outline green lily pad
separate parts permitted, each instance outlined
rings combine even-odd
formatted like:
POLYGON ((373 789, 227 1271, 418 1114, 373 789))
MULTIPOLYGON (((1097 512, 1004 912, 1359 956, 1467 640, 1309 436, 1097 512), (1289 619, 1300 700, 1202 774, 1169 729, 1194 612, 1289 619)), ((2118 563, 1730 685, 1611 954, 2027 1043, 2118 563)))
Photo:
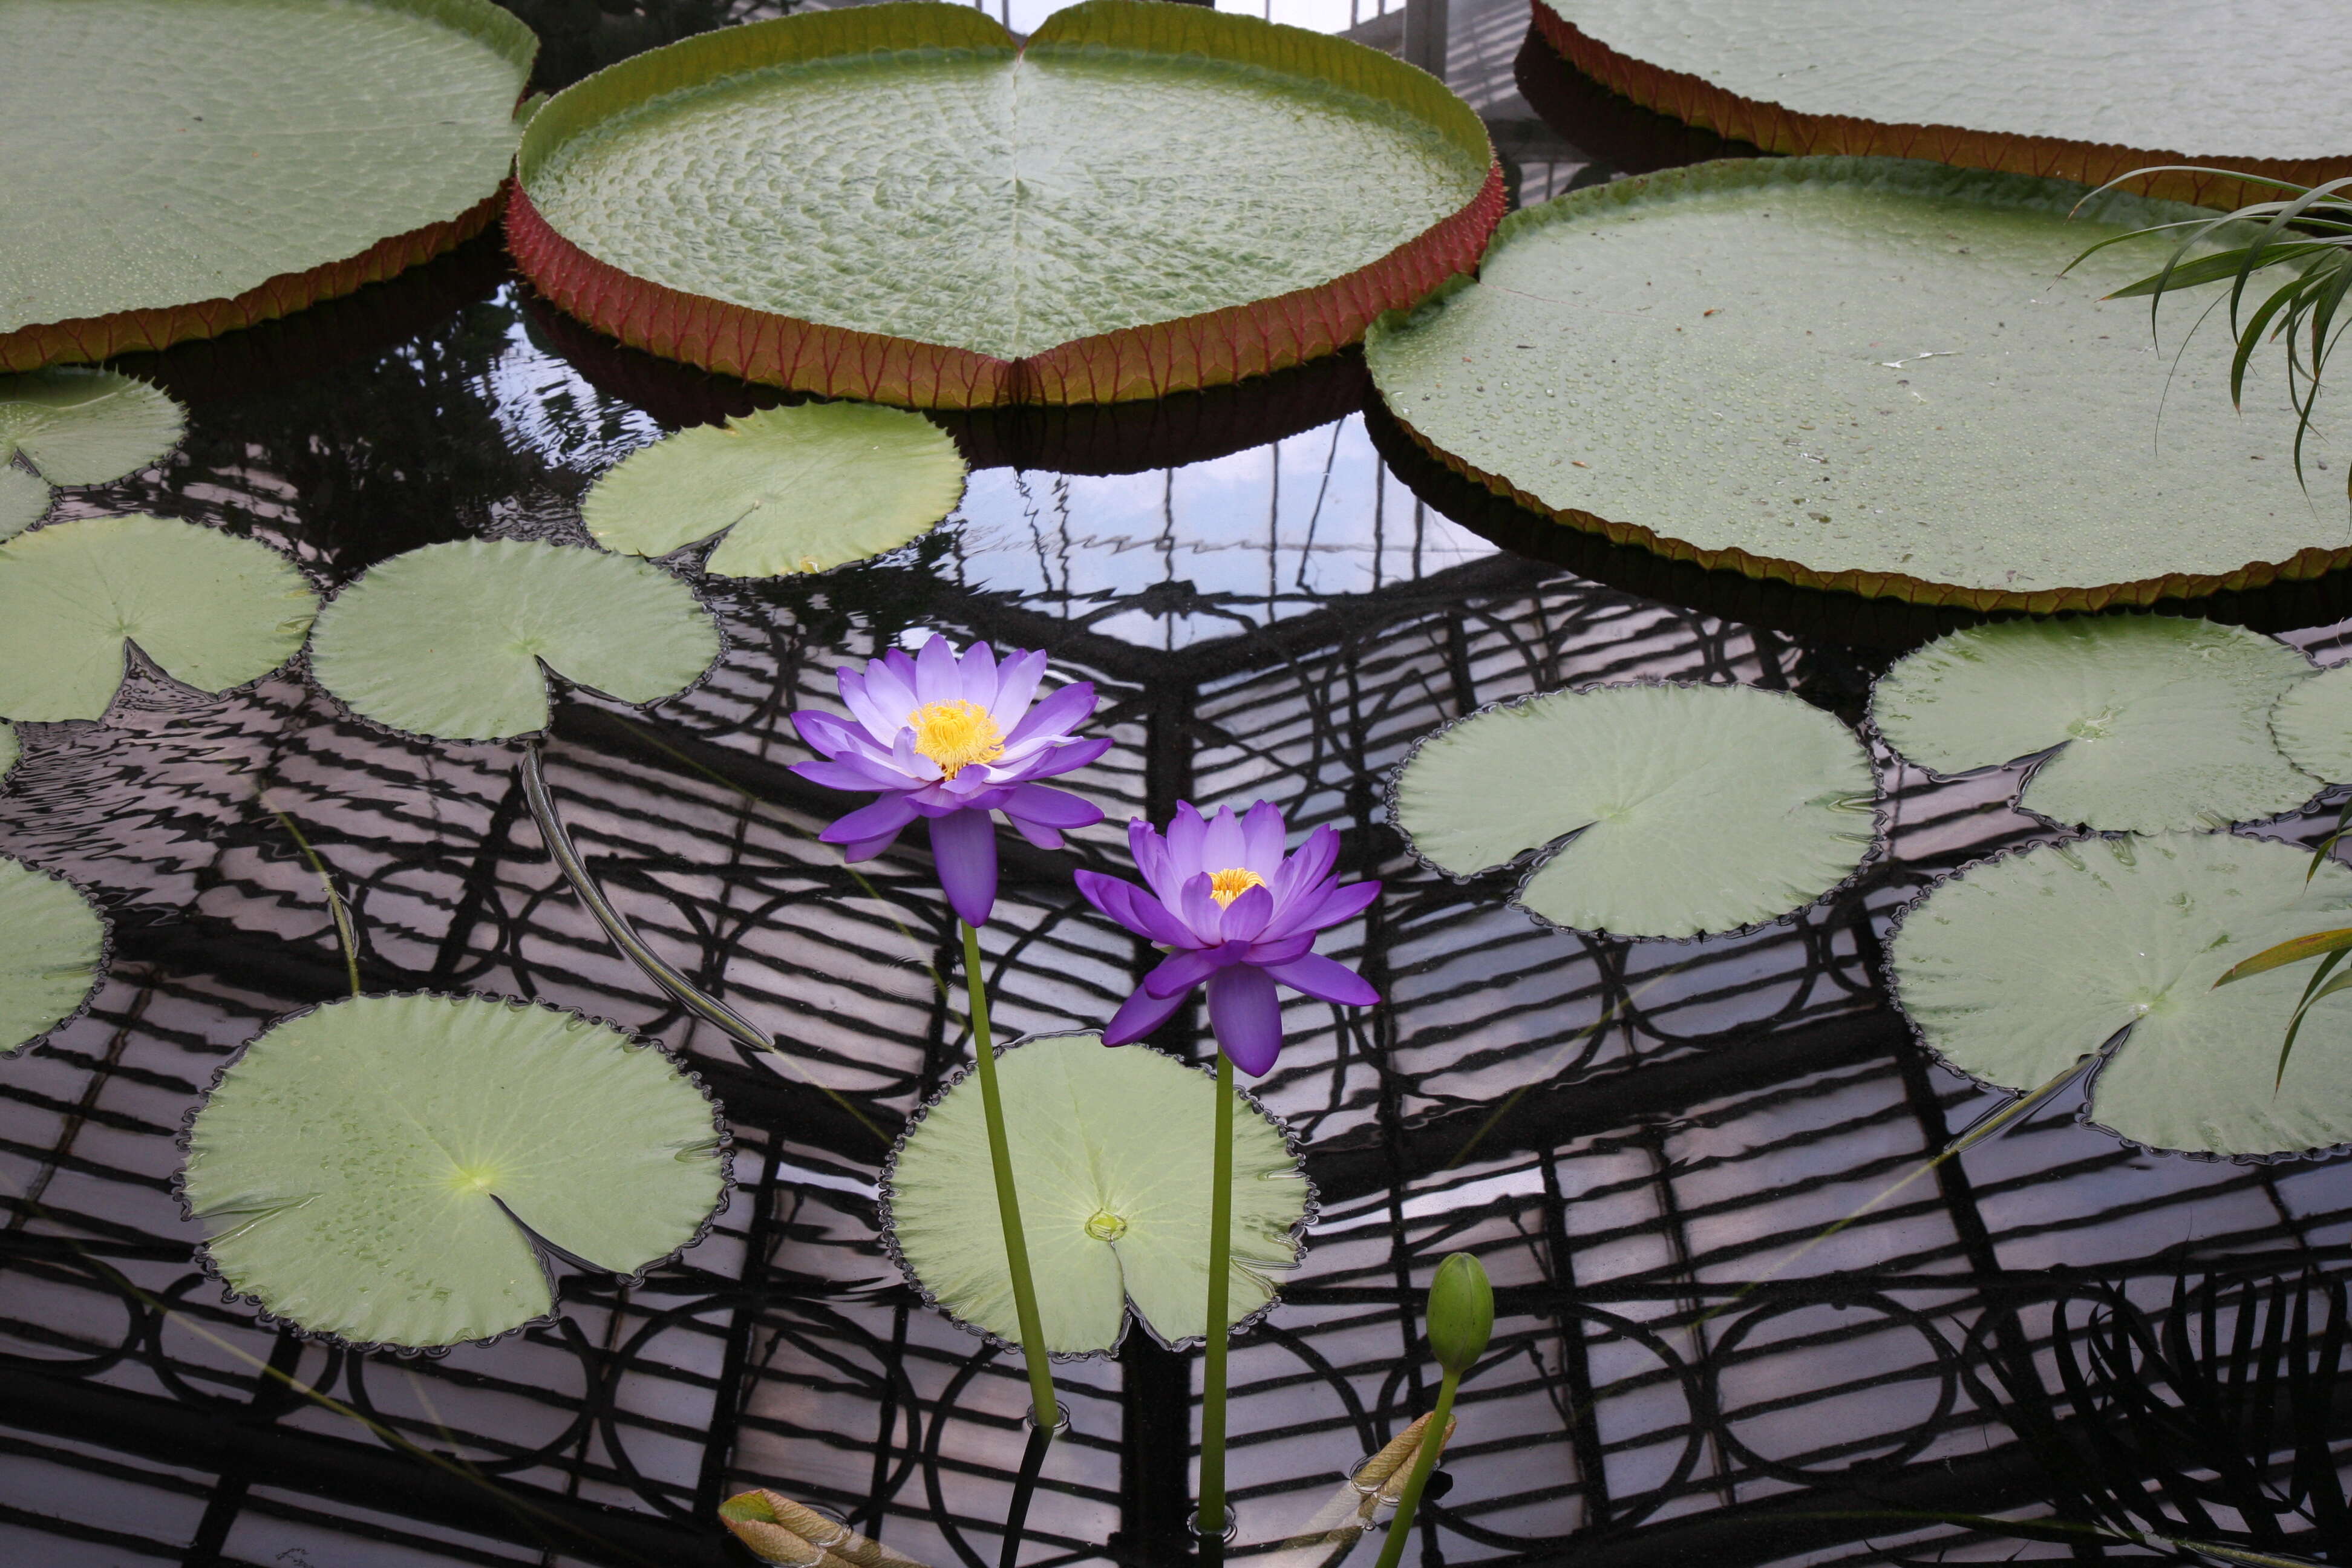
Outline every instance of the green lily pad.
MULTIPOLYGON (((103 919, 70 883, 0 855, 0 1056, 36 1042, 80 1015, 105 968, 109 931, 103 919)), ((0 724, 0 775, 13 760, 13 742, 0 724)))
POLYGON ((1906 907, 1889 947, 1898 1001, 1927 1047, 1953 1069, 1991 1087, 2030 1092, 2106 1047, 2091 1083, 2086 1120, 2139 1146, 2216 1158, 2308 1154, 2352 1142, 2352 1004, 2328 997, 2312 1009, 2275 1090, 2281 1044, 2309 972, 2290 965, 2213 989, 2226 969, 2282 941, 2352 923, 2352 869, 2324 863, 2306 886, 2309 854, 2294 846, 2217 834, 2090 839, 2042 847, 1971 866, 1906 907))
POLYGON ((709 1099, 671 1059, 609 1026, 542 1005, 478 996, 405 995, 339 1001, 281 1021, 256 1038, 219 1075, 190 1124, 181 1192, 185 1208, 206 1229, 205 1263, 236 1292, 310 1333, 362 1344, 425 1349, 491 1339, 551 1316, 551 1251, 609 1273, 634 1277, 698 1241, 726 1198, 730 1164, 709 1099))
POLYGON ((40 520, 47 510, 53 494, 48 485, 22 468, 0 465, 0 541, 13 536, 40 520))
POLYGON ((1822 898, 1854 874, 1876 846, 1876 782, 1867 753, 1842 721, 1791 695, 1751 687, 1628 684, 1548 693, 1480 711, 1419 741, 1391 778, 1389 817, 1425 865, 1464 878, 1567 841, 1539 858, 1519 887, 1516 906, 1550 924, 1622 936, 1679 938, 1737 931, 1784 916, 1822 898))
POLYGON ((194 689, 215 693, 248 684, 284 664, 299 649, 318 605, 309 583, 290 561, 268 546, 198 525, 133 513, 59 523, 19 534, 0 544, 0 714, 22 721, 101 719, 125 675, 126 648, 133 644, 168 676, 194 689))
POLYGON ((2283 695, 2311 679, 2311 667, 2295 648, 2259 633, 2208 621, 2135 616, 2056 621, 2021 620, 1968 628, 1946 635, 1898 661, 1874 686, 1871 711, 1874 727, 1901 755, 1937 774, 1949 776, 2048 752, 2028 773, 2019 805, 2056 825, 2142 833, 2226 826, 2293 810, 2317 794, 2322 781, 2298 769, 2273 741, 2269 715, 2283 695))
POLYGON ((2041 5, 2031 0, 1886 0, 1844 10, 1801 0, 1691 0, 1668 7, 1634 0, 1538 0, 1537 23, 1578 67, 1637 102, 1778 153, 1892 153, 2102 183, 2137 167, 2187 163, 2272 174, 2308 183, 2352 172, 2352 134, 2331 118, 2302 112, 2352 69, 2352 48, 2323 6, 2270 5, 2232 10, 2224 23, 2202 0, 2152 0, 2120 12, 2041 5), (2231 81, 2260 81, 2256 93, 2222 90, 2231 81))
POLYGON ((2352 784, 2352 666, 2338 664, 2291 687, 2278 700, 2271 716, 2271 731, 2282 752, 2304 772, 2330 784, 2352 784))
POLYGON ((21 755, 21 742, 13 726, 5 721, 0 721, 0 781, 4 781, 21 755))
POLYGON ((717 625, 684 582, 653 565, 584 549, 516 541, 462 541, 427 546, 383 562, 349 585, 320 613, 311 646, 311 670, 320 684, 356 714, 397 731, 446 740, 489 741, 536 732, 550 721, 547 672, 624 702, 646 703, 674 695, 697 682, 722 650, 717 625))
POLYGON ((583 521, 599 542, 616 552, 656 557, 723 532, 705 568, 721 576, 763 577, 824 571, 897 549, 932 528, 954 509, 962 493, 966 468, 951 439, 928 418, 901 410, 853 403, 825 403, 769 408, 718 426, 689 428, 631 455, 596 481, 583 502, 583 521))
MULTIPOLYGON (((1097 1033, 1035 1037, 999 1055, 997 1077, 1048 1353, 1080 1354, 1111 1351, 1124 1335, 1129 1305, 1156 1339, 1171 1347, 1204 1336, 1215 1083, 1210 1075, 1141 1046, 1105 1049, 1097 1033)), ((894 1152, 884 1173, 887 1232, 904 1268, 925 1297, 964 1324, 1012 1343, 1019 1339, 979 1087, 969 1076, 923 1109, 894 1152)), ((1235 1324, 1271 1307, 1278 1289, 1272 1272, 1295 1265, 1314 1198, 1281 1125, 1244 1096, 1234 1120, 1231 1301, 1235 1324)))
MULTIPOLYGON (((1457 469, 1558 521, 1710 568, 1919 603, 2048 611, 2151 602, 2307 576, 2352 561, 2352 510, 2340 485, 2297 483, 2283 370, 2258 363, 2242 416, 2228 397, 2231 334, 2215 329, 2181 341, 2204 297, 2167 316, 2162 353, 2151 349, 2145 305, 2101 296, 2163 265, 2167 237, 2117 244, 2058 276, 2087 246, 2131 228, 2211 213, 2112 195, 2069 216, 2086 193, 2066 184, 1888 159, 1803 158, 1718 163, 1592 187, 1507 219, 1477 276, 1368 335, 1366 355, 1385 404, 1417 440, 1457 469)), ((2352 455, 2340 440, 2305 454, 2337 473, 2352 455)))
POLYGON ((447 247, 487 221, 520 132, 511 117, 537 45, 527 26, 486 0, 14 0, 0 11, 0 144, 11 149, 5 221, 0 221, 0 370, 92 359, 244 326, 379 279, 447 247))
POLYGON ((20 457, 50 485, 105 484, 146 466, 175 447, 185 432, 185 410, 160 388, 111 371, 58 367, 0 380, 0 464, 20 457))
POLYGON ((1231 381, 1343 347, 1380 309, 1408 303, 1474 258, 1500 205, 1491 151, 1475 114, 1428 78, 1361 46, 1196 6, 1180 14, 1139 0, 1096 0, 1058 12, 1022 44, 983 12, 930 5, 861 5, 718 30, 624 62, 556 95, 525 133, 510 231, 520 262, 552 300, 632 344, 756 380, 874 400, 940 405, 1117 400, 1231 381))

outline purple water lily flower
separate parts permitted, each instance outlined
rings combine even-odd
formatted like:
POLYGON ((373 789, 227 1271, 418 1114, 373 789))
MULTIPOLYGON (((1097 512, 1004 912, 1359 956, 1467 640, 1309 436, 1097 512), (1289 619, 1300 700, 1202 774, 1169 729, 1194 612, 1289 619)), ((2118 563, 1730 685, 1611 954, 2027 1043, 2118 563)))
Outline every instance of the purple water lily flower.
POLYGON ((1240 817, 1228 806, 1206 819, 1191 804, 1180 804, 1164 837, 1140 818, 1129 822, 1130 848, 1147 888, 1081 869, 1075 873, 1081 893, 1106 915, 1171 952, 1119 1008, 1104 1035, 1104 1044, 1116 1047, 1140 1038, 1171 1015, 1192 988, 1205 983, 1212 1025, 1221 1047, 1237 1068, 1255 1078, 1271 1070, 1282 1044, 1277 983, 1329 1003, 1366 1006, 1379 1000, 1374 989, 1346 965, 1311 952, 1319 931, 1358 915, 1379 894, 1380 883, 1369 879, 1342 886, 1332 874, 1339 837, 1328 825, 1317 828, 1298 850, 1286 857, 1286 825, 1278 806, 1260 800, 1240 817))
POLYGON ((1000 664, 987 643, 973 644, 959 656, 944 637, 933 637, 914 658, 896 648, 859 670, 843 667, 836 678, 851 722, 814 710, 790 715, 802 738, 826 759, 796 764, 792 771, 821 785, 847 791, 879 792, 879 799, 835 821, 819 835, 854 862, 877 856, 918 817, 928 819, 940 882, 956 914, 975 928, 987 921, 996 894, 997 859, 992 812, 1001 810, 1025 839, 1045 848, 1060 848, 1063 831, 1099 823, 1103 811, 1076 795, 1034 782, 1081 767, 1110 748, 1109 737, 1079 738, 1068 732, 1091 714, 1097 700, 1091 682, 1074 682, 1031 705, 1048 660, 1044 653, 1014 650, 1000 664))

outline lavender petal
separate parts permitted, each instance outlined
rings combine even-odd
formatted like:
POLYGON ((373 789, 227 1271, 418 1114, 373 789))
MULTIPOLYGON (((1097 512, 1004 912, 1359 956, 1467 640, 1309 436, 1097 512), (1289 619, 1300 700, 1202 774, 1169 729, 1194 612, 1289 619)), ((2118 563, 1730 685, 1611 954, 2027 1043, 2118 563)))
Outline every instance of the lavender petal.
POLYGON ((950 905, 961 919, 976 928, 985 923, 992 911, 997 886, 997 856, 994 824, 985 811, 960 810, 930 819, 930 837, 939 879, 950 905))
POLYGON ((1219 970, 1208 982, 1207 998, 1213 1028, 1219 1045, 1239 1071, 1252 1077, 1261 1077, 1274 1067, 1283 1042, 1280 1008, 1275 982, 1267 973, 1251 965, 1238 964, 1219 970))
POLYGON ((1264 972, 1281 984, 1322 1001, 1347 1005, 1372 1005, 1380 1000, 1377 992, 1354 971, 1330 958, 1310 952, 1286 963, 1266 966, 1264 972))

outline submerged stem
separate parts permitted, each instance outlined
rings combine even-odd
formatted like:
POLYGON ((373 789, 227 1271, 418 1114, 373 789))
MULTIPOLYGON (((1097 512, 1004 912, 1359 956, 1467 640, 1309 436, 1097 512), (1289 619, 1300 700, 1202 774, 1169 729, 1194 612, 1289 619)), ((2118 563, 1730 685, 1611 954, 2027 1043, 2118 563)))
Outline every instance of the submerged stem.
POLYGON ((1416 1510, 1444 1440, 1460 1374, 1447 1370, 1443 1375, 1437 1403, 1428 1423, 1410 1479, 1402 1494, 1376 1568, 1398 1568, 1416 1510))
POLYGON ((999 1210, 1022 1344, 1031 1388, 1034 1418, 1039 1430, 1050 1434, 1061 1425, 1031 1269, 999 1092, 977 930, 966 921, 961 924, 977 1068, 999 1210))
POLYGON ((1233 1063, 1221 1048, 1215 1063, 1216 1088, 1203 1387, 1198 1530, 1203 1542, 1222 1539, 1225 1521, 1225 1457, 1234 1110, 1233 1063))

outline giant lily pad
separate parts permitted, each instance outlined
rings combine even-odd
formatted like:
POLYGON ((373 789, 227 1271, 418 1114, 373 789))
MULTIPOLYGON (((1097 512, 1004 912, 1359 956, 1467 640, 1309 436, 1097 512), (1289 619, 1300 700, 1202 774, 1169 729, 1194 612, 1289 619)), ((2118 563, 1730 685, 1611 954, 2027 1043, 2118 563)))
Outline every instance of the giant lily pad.
MULTIPOLYGON (((1123 1336, 1129 1304, 1156 1339, 1171 1346, 1204 1335, 1215 1085, 1210 1075, 1141 1046, 1108 1049, 1093 1033, 1037 1037, 1001 1054, 997 1077, 1048 1352, 1079 1354, 1112 1350, 1123 1336)), ((967 1077, 929 1104, 910 1126, 885 1169, 886 1220, 896 1254, 925 1296, 963 1323, 1010 1342, 1018 1336, 979 1086, 967 1077)), ((1271 1272, 1294 1265, 1314 1197, 1280 1125, 1244 1096, 1234 1120, 1231 1300, 1234 1323, 1267 1310, 1278 1289, 1271 1272)))
POLYGON ((0 370, 94 359, 243 327, 353 289, 444 251, 488 223, 519 133, 511 119, 537 45, 528 27, 484 0, 14 0, 0 10, 0 143, 11 151, 0 225, 0 370))
POLYGON ((165 674, 194 689, 216 692, 248 684, 283 664, 298 650, 318 606, 310 584, 289 560, 265 545, 193 524, 136 514, 57 523, 0 542, 0 715, 22 721, 95 720, 103 716, 125 674, 127 649, 133 645, 165 674))
POLYGON ((917 414, 868 405, 828 403, 765 409, 719 426, 688 429, 633 454, 597 481, 583 502, 583 521, 598 542, 615 551, 655 557, 722 533, 705 567, 719 576, 763 577, 826 570, 897 549, 932 528, 953 510, 963 489, 964 464, 945 431, 917 414))
POLYGON ((272 1026, 222 1070, 191 1123, 181 1196, 206 1231, 205 1259, 231 1289, 310 1333, 358 1343, 425 1349, 492 1338, 551 1316, 554 1304, 547 1268, 554 1257, 618 1275, 636 1275, 698 1241, 726 1196, 729 1163, 710 1100, 669 1058, 612 1027, 542 1005, 475 996, 404 995, 338 1001, 272 1026))
POLYGON ((673 695, 698 681, 721 650, 717 625, 685 583, 652 564, 572 547, 514 541, 466 541, 430 545, 379 563, 345 589, 320 613, 311 647, 311 669, 321 685, 356 714, 394 730, 446 740, 494 740, 538 731, 550 721, 547 672, 625 702, 646 703, 673 695))
POLYGON ((2233 964, 2283 941, 2352 923, 2352 869, 2323 863, 2306 886, 2307 853, 2292 845, 2213 834, 2094 839, 2046 846, 1971 866, 1906 907, 1889 950, 1899 1001, 1927 1047, 1953 1069, 1990 1086, 2025 1092, 2042 1087, 2105 1047, 2091 1086, 2086 1119, 2142 1147, 2225 1158, 2311 1154, 2352 1142, 2352 1005, 2340 997, 2321 1000, 2306 1018, 2282 1081, 2277 1079, 2281 1042, 2308 975, 2300 965, 2277 969, 2213 989, 2233 964))
POLYGON ((1390 817, 1416 856, 1440 871, 1462 878, 1549 847, 1518 888, 1517 906, 1551 924, 1626 936, 1686 938, 1767 922, 1816 900, 1853 875, 1876 843, 1876 784, 1862 745, 1840 721, 1791 695, 1748 687, 1638 684, 1553 692, 1485 710, 1421 740, 1400 765, 1391 785, 1390 817))
MULTIPOLYGON (((107 923, 72 885, 0 855, 0 1055, 37 1041, 81 1013, 104 967, 108 942, 107 923)), ((12 742, 0 724, 0 775, 6 772, 12 742)))
POLYGON ((1023 45, 982 11, 935 5, 885 5, 824 11, 709 33, 622 62, 556 96, 524 135, 508 235, 522 268, 556 304, 631 345, 756 381, 868 400, 930 406, 1117 401, 1233 381, 1327 353, 1352 342, 1380 310, 1409 303, 1475 258, 1502 208, 1502 184, 1482 126, 1469 108, 1422 73, 1355 44, 1196 7, 1093 0, 1054 16, 1023 45))
MULTIPOLYGON (((1460 471, 1559 521, 1708 567, 1928 604, 2046 611, 2149 602, 2311 575, 2352 560, 2352 512, 2340 486, 2297 483, 2283 381, 2256 365, 2242 417, 2228 400, 2229 334, 2203 331, 2173 354, 2201 299, 2191 299, 2154 353, 2144 306, 2100 297, 2164 263, 2163 238, 2112 246, 2063 279, 2054 275, 2092 242, 2195 209, 2110 195, 2070 222, 2079 186, 1897 160, 1816 158, 1721 163, 1595 187, 1512 216, 1478 274, 1367 337, 1367 356, 1386 405, 1416 439, 1460 471)), ((2340 444, 2305 452, 2336 467, 2352 457, 2340 444)))
POLYGON ((2305 773, 2334 784, 2352 784, 2352 665, 2338 664, 2291 687, 2279 698, 2271 716, 2271 731, 2283 752, 2305 773))
POLYGON ((146 466, 176 446, 185 429, 185 411, 164 392, 144 382, 110 371, 59 367, 0 380, 0 463, 20 458, 48 485, 103 484, 146 466))
POLYGON ((2135 832, 2223 827, 2294 810, 2316 794, 2322 781, 2297 768, 2273 741, 2269 715, 2281 696, 2311 679, 2310 666, 2296 649, 2262 634, 2208 621, 2137 616, 2052 621, 2014 621, 1953 631, 1901 660, 1875 685, 1872 721, 1895 751, 1937 775, 1951 775, 2047 753, 2030 772, 2019 805, 2057 825, 2135 832))
MULTIPOLYGON (((2101 184, 2149 164, 2196 164, 2313 184, 2352 172, 2352 139, 2340 120, 2306 111, 2336 91, 2352 59, 2339 14, 2321 0, 2294 0, 2216 13, 2206 0, 2149 0, 2120 10, 2013 0, 1874 0, 1867 5, 1825 6, 1813 0, 1536 0, 1536 25, 1579 69, 1635 102, 1773 153, 1888 154, 2101 184)), ((2216 176, 2181 174, 2158 183, 2154 193, 2226 207, 2272 195, 2216 176)))

